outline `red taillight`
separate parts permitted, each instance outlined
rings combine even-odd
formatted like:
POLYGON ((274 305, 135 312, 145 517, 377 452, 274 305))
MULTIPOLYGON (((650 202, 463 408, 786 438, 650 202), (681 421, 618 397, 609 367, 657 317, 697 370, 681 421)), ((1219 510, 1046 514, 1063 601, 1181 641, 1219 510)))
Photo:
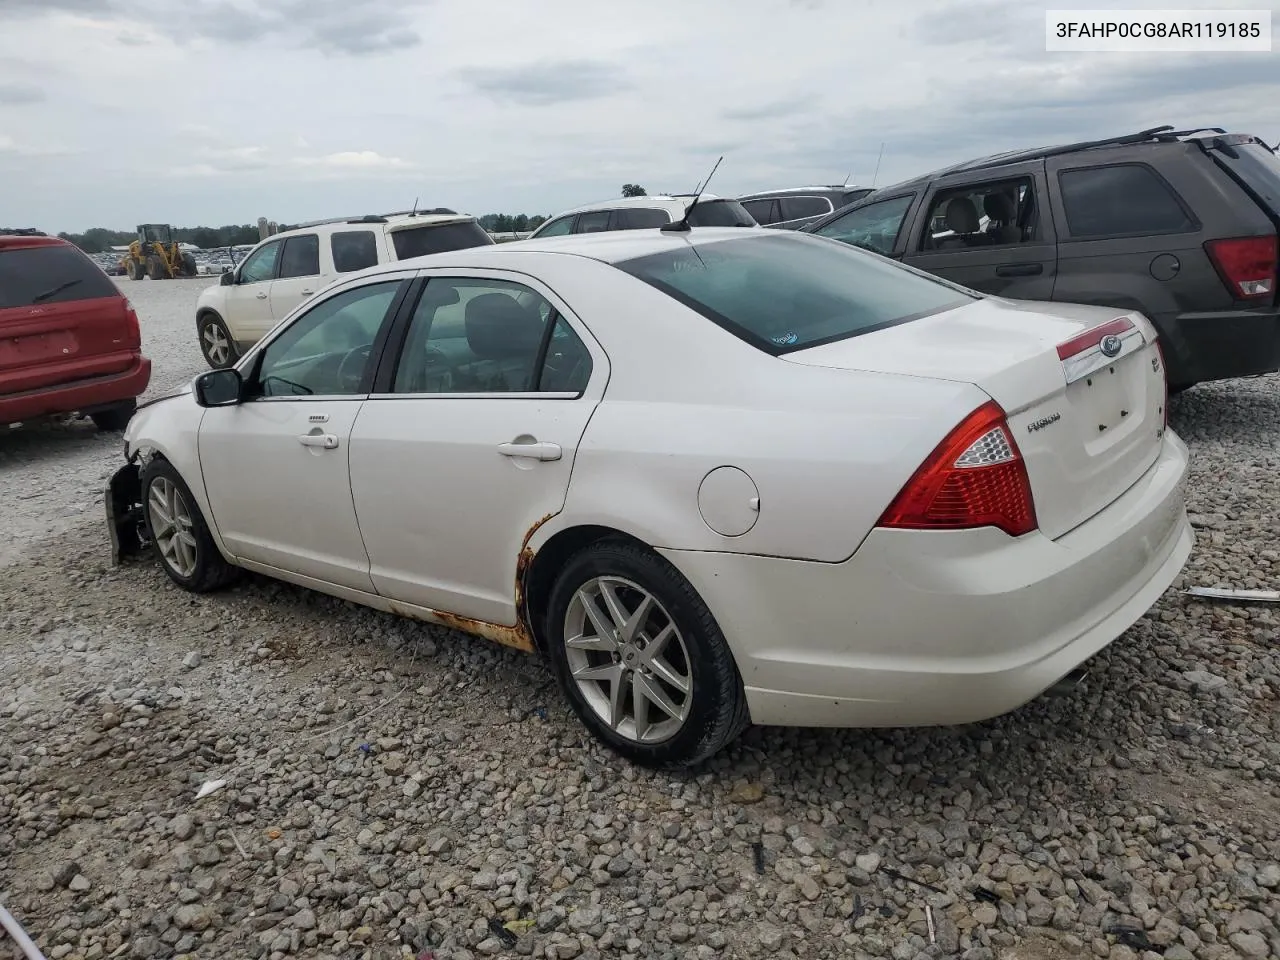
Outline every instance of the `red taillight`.
POLYGON ((125 299, 125 317, 127 344, 130 348, 137 349, 141 347, 141 341, 139 317, 132 303, 125 299))
POLYGON ((1275 235, 1256 237, 1206 241, 1205 247, 1209 257, 1233 296, 1238 299, 1252 299, 1272 296, 1276 290, 1278 263, 1280 256, 1275 235))
POLYGON ((1015 537, 1036 530, 1037 522, 1026 467, 999 405, 991 400, 965 418, 938 446, 893 501, 878 523, 880 527, 941 530, 994 526, 1015 537))

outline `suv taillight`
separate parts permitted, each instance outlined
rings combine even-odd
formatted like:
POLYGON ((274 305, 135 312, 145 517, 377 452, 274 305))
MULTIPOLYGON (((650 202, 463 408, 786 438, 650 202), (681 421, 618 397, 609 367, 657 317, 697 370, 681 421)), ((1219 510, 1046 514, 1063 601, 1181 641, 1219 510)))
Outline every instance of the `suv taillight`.
POLYGON ((1038 528, 1027 470, 1000 405, 991 400, 967 416, 940 444, 916 472, 881 517, 877 526, 891 528, 943 530, 994 526, 1017 538, 1038 528))
POLYGON ((130 300, 125 299, 125 317, 127 344, 131 349, 140 349, 141 345, 140 324, 138 315, 130 300))
POLYGON ((1207 241, 1204 245, 1210 259, 1235 298, 1248 300, 1273 296, 1276 290, 1279 253, 1275 235, 1257 237, 1226 239, 1207 241))

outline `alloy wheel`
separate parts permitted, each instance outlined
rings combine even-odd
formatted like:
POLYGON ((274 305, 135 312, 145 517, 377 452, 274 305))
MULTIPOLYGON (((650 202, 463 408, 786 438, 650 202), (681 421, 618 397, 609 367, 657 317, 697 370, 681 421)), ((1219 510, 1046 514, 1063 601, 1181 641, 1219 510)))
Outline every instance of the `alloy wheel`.
POLYGON ((198 559, 198 549, 190 509, 182 493, 172 480, 162 476, 154 479, 150 487, 148 499, 148 512, 153 539, 165 562, 180 577, 186 579, 195 575, 198 559))
POLYGON ((202 334, 206 355, 213 365, 221 368, 227 364, 231 356, 231 345, 229 340, 218 323, 210 322, 203 327, 202 334))
POLYGON ((688 718, 694 698, 693 679, 688 648, 678 627, 658 599, 634 582, 620 577, 600 576, 585 582, 572 596, 565 615, 564 644, 569 673, 590 709, 616 734, 637 743, 659 743, 677 735, 688 718))

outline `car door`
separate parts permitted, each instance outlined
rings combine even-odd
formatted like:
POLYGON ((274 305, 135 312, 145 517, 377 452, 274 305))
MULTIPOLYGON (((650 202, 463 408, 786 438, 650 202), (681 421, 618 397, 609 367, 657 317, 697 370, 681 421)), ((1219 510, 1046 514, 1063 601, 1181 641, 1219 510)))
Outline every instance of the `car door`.
POLYGON ((407 298, 402 332, 393 335, 373 392, 355 425, 351 443, 351 489, 376 589, 387 598, 490 623, 513 626, 517 623, 515 588, 518 559, 530 530, 563 508, 576 450, 608 377, 606 356, 583 325, 550 290, 525 274, 439 268, 425 273, 419 289, 407 298))
POLYGON ((944 178, 933 183, 925 197, 924 216, 917 219, 908 238, 904 262, 984 293, 1017 299, 1050 300, 1057 272, 1057 241, 1049 204, 1043 161, 1034 161, 966 175, 944 178))
POLYGON ((235 281, 226 291, 225 308, 227 314, 224 318, 238 342, 251 344, 257 342, 270 330, 274 323, 270 299, 271 286, 276 276, 284 241, 280 239, 265 243, 250 253, 236 270, 235 281))
POLYGON ((349 472, 351 430, 372 383, 372 375, 397 299, 408 285, 410 273, 363 278, 333 292, 281 328, 237 365, 245 380, 245 399, 240 404, 206 409, 199 428, 198 447, 208 502, 225 545, 239 558, 320 581, 372 593, 368 561, 352 505, 349 472))
POLYGON ((328 278, 322 277, 319 239, 316 234, 300 234, 285 238, 276 279, 271 283, 270 294, 271 311, 275 321, 279 321, 328 282, 328 278))

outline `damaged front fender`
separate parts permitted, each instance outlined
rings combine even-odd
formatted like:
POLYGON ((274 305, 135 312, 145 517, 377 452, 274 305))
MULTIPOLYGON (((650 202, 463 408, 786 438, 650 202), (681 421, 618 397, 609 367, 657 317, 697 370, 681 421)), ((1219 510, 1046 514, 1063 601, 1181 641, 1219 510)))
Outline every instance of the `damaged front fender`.
POLYGON ((125 464, 113 474, 108 483, 104 496, 107 524, 111 547, 111 561, 113 566, 120 565, 126 557, 138 556, 146 552, 150 545, 146 534, 142 503, 142 497, 139 462, 133 461, 125 464))

